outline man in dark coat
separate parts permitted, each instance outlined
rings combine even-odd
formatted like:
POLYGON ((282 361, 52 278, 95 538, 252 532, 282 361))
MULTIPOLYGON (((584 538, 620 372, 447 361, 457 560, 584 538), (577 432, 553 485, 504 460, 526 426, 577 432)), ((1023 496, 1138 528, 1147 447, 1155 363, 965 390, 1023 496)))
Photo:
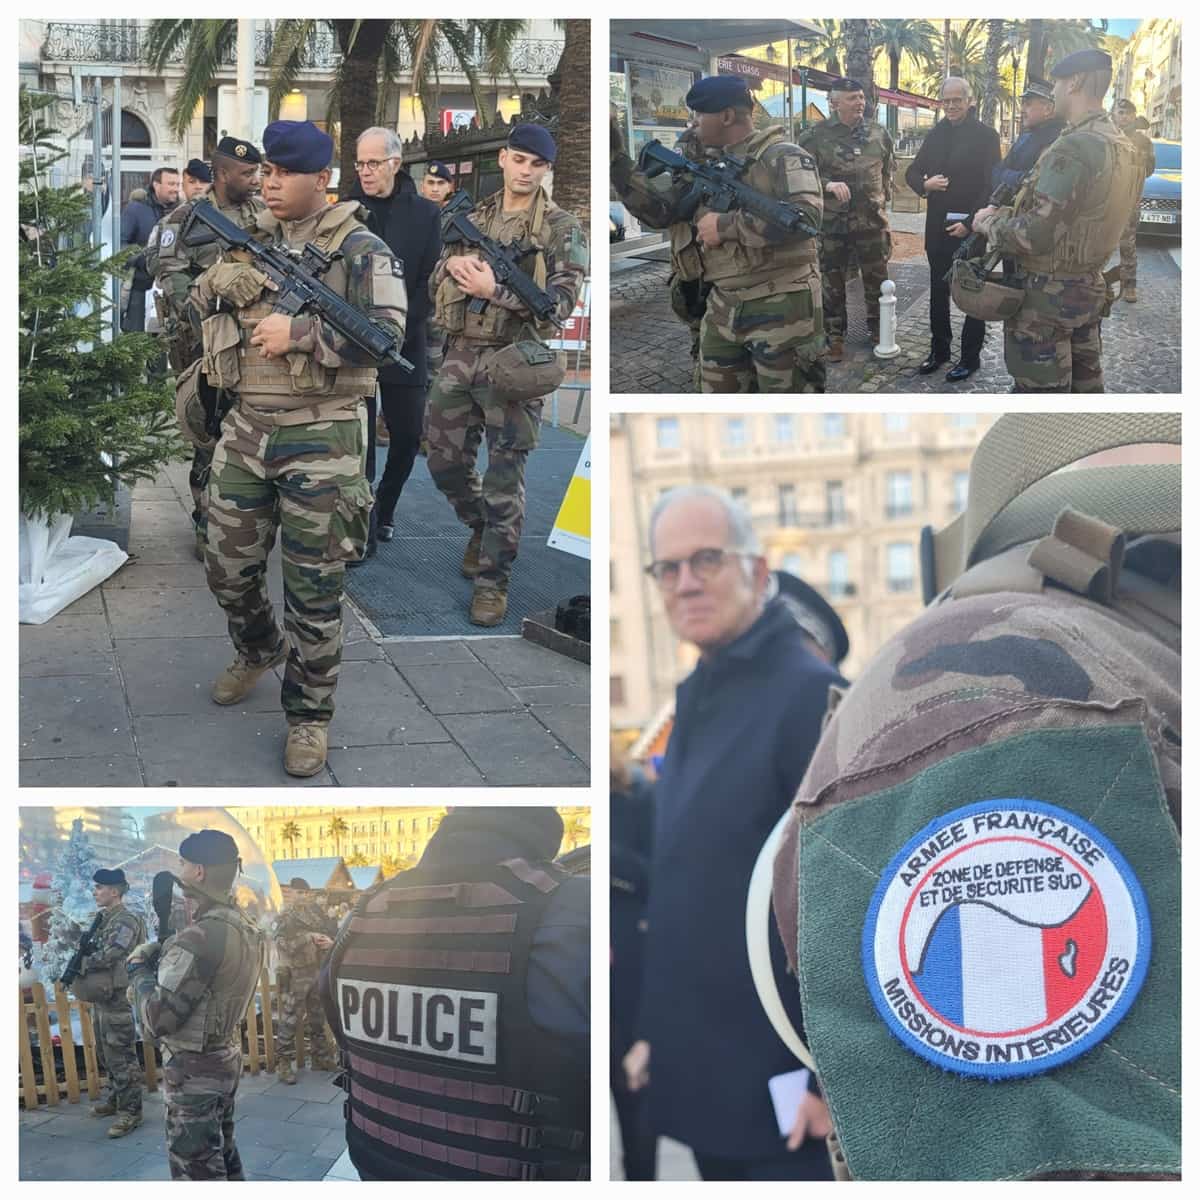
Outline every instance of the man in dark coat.
MULTIPOLYGON (((945 278, 962 238, 971 231, 966 221, 947 221, 947 213, 972 214, 990 196, 992 169, 1000 159, 998 134, 978 120, 971 108, 971 92, 966 80, 951 76, 944 81, 941 100, 947 115, 932 128, 906 173, 906 182, 919 195, 927 198, 925 247, 930 267, 930 302, 931 352, 918 368, 922 375, 931 374, 951 358, 950 290, 945 278)), ((981 320, 966 316, 962 329, 959 360, 944 377, 949 383, 965 380, 978 369, 987 325, 981 320)))
MULTIPOLYGON (((438 206, 419 196, 412 178, 401 168, 402 143, 394 130, 377 127, 365 130, 357 140, 357 179, 347 198, 361 201, 371 214, 367 225, 385 241, 395 256, 403 262, 410 302, 402 354, 415 366, 411 372, 394 365, 379 368, 379 393, 390 438, 386 465, 376 488, 376 501, 365 558, 375 553, 377 540, 390 541, 394 535, 394 512, 402 490, 411 472, 421 443, 428 378, 426 355, 427 325, 431 307, 427 283, 442 251, 438 206)), ((376 414, 372 398, 368 405, 367 476, 373 480, 375 464, 376 414)))
MULTIPOLYGON (((643 1001, 625 1066, 631 1088, 649 1084, 650 1120, 655 1132, 690 1145, 704 1179, 831 1179, 824 1138, 831 1125, 817 1086, 776 1035, 757 997, 746 950, 745 905, 750 875, 763 843, 791 802, 818 737, 830 686, 843 682, 835 669, 810 651, 808 637, 781 599, 767 599, 769 572, 748 517, 726 494, 704 486, 675 489, 660 500, 651 519, 652 567, 674 632, 700 649, 700 663, 677 690, 675 722, 655 792, 655 821, 643 1001), (772 1080, 792 1097, 778 1114, 771 1095, 772 1080)), ((772 934, 772 954, 779 991, 794 1023, 801 1025, 797 992, 784 973, 784 948, 772 934)))
MULTIPOLYGON (((173 168, 161 167, 153 172, 150 189, 143 200, 131 199, 121 214, 121 248, 134 245, 145 247, 155 226, 179 203, 180 174, 173 168)), ((145 294, 153 285, 153 278, 146 269, 145 258, 143 253, 132 260, 132 279, 129 286, 128 301, 123 310, 121 327, 126 332, 142 332, 145 326, 145 294)))
POLYGON ((1035 77, 1029 77, 1021 97, 1022 131, 1002 163, 992 169, 992 190, 1004 185, 1015 191, 1046 149, 1055 141, 1066 126, 1066 121, 1055 115, 1053 84, 1035 77))

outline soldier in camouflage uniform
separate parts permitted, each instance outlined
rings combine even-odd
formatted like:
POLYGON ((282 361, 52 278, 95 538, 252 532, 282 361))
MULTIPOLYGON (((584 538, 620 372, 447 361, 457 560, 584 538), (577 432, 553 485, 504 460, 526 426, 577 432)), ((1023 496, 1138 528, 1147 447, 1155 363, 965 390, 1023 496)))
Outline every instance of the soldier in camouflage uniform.
MULTIPOLYGON (((238 658, 214 683, 213 700, 224 705, 241 702, 262 675, 287 658, 281 698, 289 728, 284 765, 289 774, 308 777, 323 769, 342 646, 342 600, 346 562, 362 557, 372 497, 364 473, 365 407, 361 399, 376 389, 376 367, 360 350, 314 315, 291 318, 272 311, 266 276, 236 254, 205 272, 191 290, 190 313, 201 322, 204 372, 211 386, 236 390, 238 401, 225 417, 213 457, 206 548, 207 583, 226 613, 238 658), (278 629, 267 591, 267 561, 278 527, 282 530, 285 632, 278 629)), ((268 210, 257 217, 257 236, 298 251, 309 241, 336 259, 321 280, 402 342, 408 301, 401 266, 381 239, 367 230, 359 203, 325 204, 333 140, 309 123, 280 121, 264 131, 264 197, 268 210)))
POLYGON ((1104 392, 1100 322, 1110 306, 1102 270, 1117 245, 1143 181, 1137 149, 1119 131, 1101 105, 1111 78, 1111 58, 1102 51, 1080 51, 1061 60, 1052 70, 1056 112, 1068 122, 1066 129, 1040 159, 1013 206, 983 208, 975 215, 973 230, 987 234, 989 248, 1013 259, 1024 282, 1025 298, 1017 314, 1005 322, 1005 361, 1017 392, 1104 392))
POLYGON ((204 829, 186 838, 179 847, 179 881, 188 902, 192 922, 162 943, 145 943, 134 950, 128 965, 135 1002, 145 1036, 157 1039, 162 1048, 167 1151, 172 1180, 243 1180, 245 1176, 234 1136, 234 1106, 243 1065, 241 1022, 254 995, 263 962, 263 937, 256 924, 235 905, 231 892, 240 866, 236 843, 227 833, 204 829))
MULTIPOLYGON (((1131 100, 1118 100, 1113 108, 1112 118, 1117 127, 1138 149, 1142 158, 1142 178, 1147 178, 1154 173, 1156 165, 1154 145, 1142 130, 1148 126, 1144 119, 1138 117, 1136 106, 1131 100)), ((1120 240, 1121 282, 1121 300, 1134 304, 1137 299, 1137 265, 1136 236, 1141 214, 1141 190, 1138 196, 1120 240)))
MULTIPOLYGON (((555 331, 551 322, 538 323, 511 291, 497 284, 490 267, 462 242, 447 244, 429 285, 436 302, 435 324, 448 334, 448 350, 429 395, 427 464, 433 480, 452 505, 460 521, 473 531, 460 570, 475 582, 469 620, 478 626, 495 626, 505 619, 509 578, 517 555, 525 505, 524 477, 527 458, 539 440, 543 398, 515 399, 492 385, 489 367, 500 351, 518 342, 543 341, 555 331), (482 479, 475 468, 479 444, 486 434, 489 466, 482 479), (481 313, 469 310, 474 299, 487 302, 481 313)), ((504 188, 476 205, 469 218, 484 234, 504 243, 518 241, 531 248, 519 265, 541 288, 557 299, 557 318, 564 323, 572 312, 588 268, 587 239, 578 219, 554 204, 540 184, 557 156, 554 141, 543 127, 523 123, 514 128, 499 156, 504 188)))
MULTIPOLYGON (((313 1070, 333 1070, 334 1064, 324 1032, 325 1021, 316 983, 324 956, 332 946, 337 928, 316 897, 308 897, 310 889, 304 878, 291 879, 290 888, 299 895, 281 917, 276 927, 275 938, 279 956, 277 975, 281 1011, 276 1030, 276 1070, 281 1083, 296 1083, 297 1031, 302 1020, 307 1030, 313 1070)), ((304 1056, 302 1045, 299 1061, 303 1066, 304 1056)))
MULTIPOLYGON (((618 148, 611 157, 611 179, 623 203, 645 226, 669 229, 677 284, 710 284, 700 328, 700 389, 708 393, 753 392, 823 392, 825 385, 824 337, 817 243, 811 238, 786 233, 740 210, 719 215, 702 205, 689 219, 681 219, 679 206, 690 185, 685 181, 670 182, 666 176, 650 179, 618 148)), ((688 94, 687 105, 697 113, 698 141, 710 150, 750 161, 741 181, 772 198, 797 206, 813 226, 821 225, 823 202, 815 161, 809 154, 788 142, 781 127, 753 128, 753 99, 741 77, 713 76, 701 80, 688 94)))
POLYGON ((110 1138, 122 1137, 142 1124, 142 1073, 136 1050, 137 1035, 126 991, 128 980, 124 962, 133 949, 146 938, 146 926, 140 917, 126 909, 121 899, 129 888, 123 870, 100 869, 93 875, 95 900, 104 915, 72 990, 79 999, 91 1001, 99 1064, 108 1081, 103 1099, 90 1110, 93 1117, 117 1116, 107 1133, 110 1138))
POLYGON ((863 282, 870 342, 878 342, 880 289, 888 277, 891 238, 887 209, 892 197, 895 160, 892 138, 884 126, 864 120, 866 101, 862 83, 843 77, 830 86, 829 103, 834 115, 802 132, 796 143, 815 158, 825 192, 820 255, 822 279, 822 306, 831 362, 841 361, 846 330, 846 274, 852 253, 857 260, 863 282))
MULTIPOLYGON (((220 246, 215 242, 193 248, 184 245, 179 234, 198 200, 189 200, 175 208, 152 230, 145 254, 147 272, 154 277, 158 290, 160 326, 168 340, 168 359, 177 378, 203 351, 199 339, 187 314, 188 291, 192 283, 219 260, 220 246)), ((247 141, 225 136, 219 143, 213 157, 213 184, 210 199, 224 216, 243 228, 250 228, 265 206, 253 192, 256 187, 260 157, 258 149, 247 141)), ((196 446, 188 481, 194 504, 192 517, 196 532, 196 555, 203 562, 204 533, 207 516, 207 494, 213 449, 196 446)))

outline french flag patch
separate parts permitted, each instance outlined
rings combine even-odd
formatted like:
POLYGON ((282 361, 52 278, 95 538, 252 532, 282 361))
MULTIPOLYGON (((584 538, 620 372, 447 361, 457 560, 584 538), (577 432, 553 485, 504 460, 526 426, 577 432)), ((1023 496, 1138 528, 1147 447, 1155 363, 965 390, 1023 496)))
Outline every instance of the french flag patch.
POLYGON ((867 985, 878 1013, 901 1043, 936 1066, 965 1075, 1002 1079, 1043 1073, 1082 1054, 1106 1036, 1131 1006, 1145 977, 1151 946, 1148 906, 1139 883, 1115 846, 1092 825, 1060 807, 1027 798, 978 802, 943 815, 916 834, 889 863, 872 898, 862 936, 862 959, 867 985))

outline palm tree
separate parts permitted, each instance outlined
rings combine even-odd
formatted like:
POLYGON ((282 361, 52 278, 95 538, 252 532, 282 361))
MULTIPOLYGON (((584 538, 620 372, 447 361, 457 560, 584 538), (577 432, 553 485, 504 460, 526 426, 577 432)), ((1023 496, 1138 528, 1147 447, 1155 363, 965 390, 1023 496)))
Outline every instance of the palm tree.
MULTIPOLYGON (((875 38, 878 48, 882 49, 889 61, 889 89, 895 91, 900 88, 900 60, 906 54, 916 63, 926 66, 936 59, 936 40, 931 26, 927 20, 895 19, 880 19, 875 22, 875 38)), ((894 135, 898 126, 898 111, 895 105, 888 105, 888 128, 894 135)))
POLYGON ((296 859, 296 851, 295 846, 296 840, 302 836, 302 831, 299 825, 294 821, 289 821, 281 828, 281 835, 283 839, 289 843, 292 859, 296 859))
POLYGON ((816 66, 835 76, 842 75, 840 63, 845 51, 846 45, 842 22, 834 19, 817 19, 813 23, 820 27, 820 35, 810 35, 803 45, 796 48, 796 61, 798 65, 816 66))
POLYGON ((873 37, 872 21, 867 19, 845 19, 841 24, 845 32, 846 46, 845 56, 847 76, 862 82, 866 96, 866 111, 868 115, 874 111, 876 95, 873 77, 873 60, 876 47, 873 37))
POLYGON ((335 855, 340 857, 340 843, 341 837, 346 835, 349 831, 349 827, 344 819, 335 812, 331 818, 329 827, 330 829, 330 834, 334 840, 335 846, 335 855))
POLYGON ((559 96, 558 154, 554 171, 554 198, 556 203, 581 219, 586 230, 590 216, 590 77, 591 71, 590 20, 568 19, 562 22, 565 34, 563 53, 558 64, 559 96))
POLYGON ((371 865, 366 855, 361 852, 357 852, 344 860, 346 867, 358 867, 371 865))
POLYGON ((965 78, 977 103, 987 89, 983 34, 984 20, 971 18, 963 22, 958 29, 950 28, 948 34, 944 27, 939 47, 941 62, 931 65, 925 73, 925 87, 938 90, 946 77, 955 76, 965 78))
POLYGON ((980 119, 985 125, 994 126, 1000 89, 1000 60, 1006 45, 1007 23, 1004 19, 990 19, 986 21, 987 37, 985 52, 985 87, 980 109, 980 119))
POLYGON ((1045 63, 1048 47, 1046 26, 1047 22, 1043 19, 1031 19, 1028 23, 1028 43, 1025 75, 1027 79, 1032 75, 1044 79, 1045 71, 1045 63))

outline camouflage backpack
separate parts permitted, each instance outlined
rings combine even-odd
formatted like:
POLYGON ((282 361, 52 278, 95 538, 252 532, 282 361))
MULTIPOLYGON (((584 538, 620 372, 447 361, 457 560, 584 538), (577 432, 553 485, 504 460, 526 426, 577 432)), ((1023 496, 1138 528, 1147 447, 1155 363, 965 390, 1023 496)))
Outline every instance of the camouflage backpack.
POLYGON ((1172 1178, 1181 1172, 1181 792, 1180 653, 1181 471, 1178 464, 1069 466, 1086 456, 1136 443, 1181 443, 1179 414, 1050 413, 1004 415, 982 441, 971 466, 967 511, 922 546, 928 609, 884 647, 834 706, 795 801, 763 853, 751 890, 747 930, 764 929, 772 865, 774 913, 798 979, 808 1047, 772 1016, 782 1035, 819 1075, 834 1127, 831 1149, 840 1178, 872 1179, 1172 1178))

